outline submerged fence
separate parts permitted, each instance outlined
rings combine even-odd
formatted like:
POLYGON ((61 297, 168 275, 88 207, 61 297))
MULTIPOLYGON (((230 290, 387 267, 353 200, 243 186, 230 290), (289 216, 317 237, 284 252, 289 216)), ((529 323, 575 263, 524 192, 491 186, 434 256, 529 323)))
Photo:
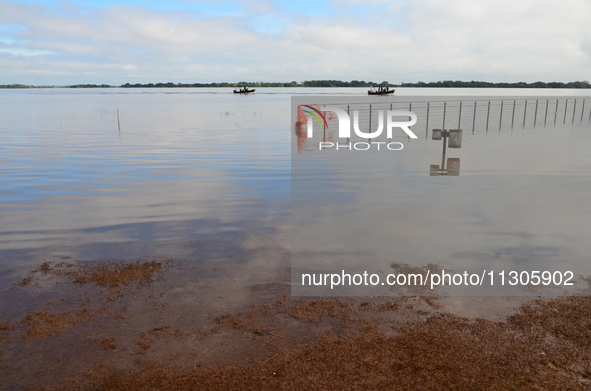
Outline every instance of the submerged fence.
MULTIPOLYGON (((378 128, 378 113, 385 110, 412 111, 418 116, 418 122, 410 128, 417 135, 423 134, 425 138, 429 138, 429 131, 435 128, 442 129, 463 129, 465 133, 469 133, 534 129, 538 127, 560 127, 578 125, 585 125, 591 122, 591 98, 563 97, 545 98, 493 99, 467 99, 447 100, 380 102, 368 104, 355 103, 349 104, 338 103, 334 104, 350 113, 357 109, 359 116, 359 127, 370 131, 378 128)), ((331 119, 328 124, 336 123, 336 119, 331 119)))

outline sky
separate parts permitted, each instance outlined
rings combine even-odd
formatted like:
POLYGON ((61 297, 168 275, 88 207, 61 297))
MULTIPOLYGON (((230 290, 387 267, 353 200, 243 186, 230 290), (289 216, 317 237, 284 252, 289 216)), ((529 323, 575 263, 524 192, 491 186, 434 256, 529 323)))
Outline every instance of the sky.
POLYGON ((88 83, 109 84, 164 82, 183 83, 201 82, 276 81, 284 82, 327 79, 345 80, 388 81, 392 83, 449 80, 505 82, 564 81, 591 80, 591 0, 393 0, 297 0, 180 0, 8 1, 0 0, 0 84, 64 85, 88 83))

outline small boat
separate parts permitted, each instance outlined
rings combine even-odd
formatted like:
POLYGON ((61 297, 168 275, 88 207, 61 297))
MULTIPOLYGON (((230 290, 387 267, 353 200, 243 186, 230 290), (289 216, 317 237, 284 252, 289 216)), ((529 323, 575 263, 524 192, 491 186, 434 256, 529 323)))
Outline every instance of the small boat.
POLYGON ((256 89, 249 89, 245 87, 237 90, 236 89, 233 91, 234 93, 243 94, 251 93, 255 92, 256 89))
POLYGON ((389 89, 389 87, 379 87, 377 90, 373 90, 373 88, 369 90, 368 91, 368 95, 385 95, 394 94, 395 90, 396 89, 389 89))

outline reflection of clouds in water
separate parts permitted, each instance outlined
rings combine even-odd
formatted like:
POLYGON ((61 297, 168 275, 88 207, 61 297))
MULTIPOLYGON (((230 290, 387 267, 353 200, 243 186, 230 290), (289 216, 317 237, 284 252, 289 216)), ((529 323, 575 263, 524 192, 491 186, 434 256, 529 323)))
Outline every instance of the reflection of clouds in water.
MULTIPOLYGON (((158 256, 170 258, 176 261, 194 263, 212 262, 226 265, 257 264, 256 268, 248 273, 253 279, 264 278, 276 268, 288 266, 285 257, 289 248, 289 226, 284 222, 285 218, 270 210, 268 215, 250 219, 236 220, 229 222, 218 219, 205 219, 124 224, 81 229, 34 231, 26 233, 37 239, 28 241, 20 248, 9 241, 6 249, 0 250, 0 257, 3 261, 3 267, 9 265, 13 271, 23 271, 47 260, 90 261, 149 259, 158 256)), ((7 238, 0 235, 1 240, 11 239, 10 234, 7 238)), ((232 278, 238 276, 231 272, 232 278)), ((0 274, 8 278, 8 274, 0 274)))
MULTIPOLYGON (((294 250, 298 239, 317 252, 327 248, 336 251, 366 251, 372 267, 378 268, 393 261, 417 266, 432 263, 467 269, 545 270, 570 269, 586 274, 591 273, 586 258, 591 249, 587 236, 590 220, 586 199, 589 189, 586 171, 591 163, 591 156, 588 152, 589 137, 578 128, 564 130, 539 127, 534 130, 467 134, 462 149, 453 152, 462 158, 462 175, 455 178, 429 177, 428 166, 441 155, 441 145, 428 140, 421 143, 405 143, 404 153, 397 154, 331 151, 318 158, 310 154, 304 164, 317 166, 317 172, 303 171, 302 176, 315 186, 326 185, 316 192, 322 195, 318 200, 313 195, 293 208, 294 250), (331 200, 344 200, 338 196, 344 193, 353 195, 349 204, 338 202, 328 205, 331 200)), ((294 175, 298 175, 300 166, 294 164, 294 175)))
MULTIPOLYGON (((167 90, 127 90, 122 95, 116 90, 55 90, 17 91, 2 108, 4 125, 13 132, 3 132, 6 164, 1 167, 3 190, 0 195, 0 248, 20 248, 46 246, 48 242, 68 245, 91 241, 119 242, 127 240, 127 235, 112 229, 101 234, 83 229, 137 223, 153 223, 211 218, 232 221, 250 216, 264 219, 281 209, 289 200, 289 134, 281 129, 286 96, 250 97, 249 101, 231 96, 190 94, 194 89, 174 90, 180 94, 166 94, 167 90), (121 132, 117 129, 116 108, 120 110, 121 132)), ((177 235, 171 230, 170 237, 177 235)))

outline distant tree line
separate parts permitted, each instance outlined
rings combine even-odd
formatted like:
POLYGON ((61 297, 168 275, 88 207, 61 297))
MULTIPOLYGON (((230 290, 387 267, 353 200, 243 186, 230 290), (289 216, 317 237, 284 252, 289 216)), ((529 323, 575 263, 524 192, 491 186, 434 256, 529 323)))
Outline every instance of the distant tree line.
POLYGON ((350 82, 335 80, 313 80, 299 83, 295 81, 289 82, 238 82, 234 83, 224 82, 202 83, 178 83, 176 84, 171 82, 165 83, 131 84, 129 83, 119 86, 125 88, 136 88, 179 87, 264 87, 359 87, 382 86, 395 86, 385 81, 380 83, 360 81, 354 80, 350 82))
MULTIPOLYGON (((425 83, 425 82, 393 84, 385 80, 380 83, 372 81, 355 80, 351 81, 329 80, 312 80, 299 83, 295 81, 289 82, 240 82, 234 83, 224 82, 202 83, 154 83, 142 84, 138 83, 134 84, 127 83, 119 86, 123 88, 152 88, 165 87, 169 88, 176 87, 322 87, 326 88, 335 87, 369 87, 373 86, 444 88, 448 87, 465 88, 566 88, 570 89, 583 88, 591 88, 591 84, 587 81, 578 81, 566 83, 560 82, 550 82, 548 83, 539 81, 532 83, 521 82, 513 83, 496 83, 480 81, 450 81, 452 80, 425 83)), ((104 85, 95 87, 106 87, 104 85)))
POLYGON ((350 82, 343 81, 337 80, 314 80, 310 81, 304 81, 300 86, 307 87, 360 87, 383 86, 397 86, 386 81, 379 83, 374 82, 370 81, 369 82, 354 80, 350 82))
POLYGON ((76 85, 66 86, 69 88, 112 88, 112 86, 105 84, 98 85, 94 84, 80 84, 76 85))
MULTIPOLYGON (((373 86, 406 87, 416 87, 439 88, 453 87, 460 88, 565 88, 570 89, 591 88, 589 81, 578 81, 565 83, 561 82, 542 82, 540 81, 532 83, 521 82, 513 83, 496 83, 480 81, 453 81, 449 80, 434 82, 425 82, 393 84, 386 81, 379 83, 371 81, 355 80, 351 81, 329 80, 311 80, 299 83, 295 81, 289 82, 237 82, 233 83, 227 82, 197 83, 150 83, 144 84, 138 83, 134 84, 126 83, 118 87, 124 88, 164 88, 187 87, 216 87, 220 88, 251 87, 368 87, 373 86)), ((13 84, 9 85, 0 85, 0 89, 31 88, 53 88, 53 86, 37 86, 18 84, 13 84)), ((79 84, 66 87, 71 88, 110 88, 117 87, 105 84, 99 85, 95 84, 79 84)))
POLYGON ((0 89, 16 89, 35 88, 55 88, 52 86, 37 86, 18 84, 11 84, 9 85, 0 85, 0 89))
POLYGON ((287 83, 288 82, 237 82, 233 83, 227 82, 198 83, 178 83, 176 84, 171 82, 165 83, 153 83, 143 84, 139 83, 133 84, 127 83, 119 86, 123 88, 157 88, 162 87, 166 88, 181 87, 244 87, 242 86, 251 87, 293 87, 302 86, 295 81, 287 83))

